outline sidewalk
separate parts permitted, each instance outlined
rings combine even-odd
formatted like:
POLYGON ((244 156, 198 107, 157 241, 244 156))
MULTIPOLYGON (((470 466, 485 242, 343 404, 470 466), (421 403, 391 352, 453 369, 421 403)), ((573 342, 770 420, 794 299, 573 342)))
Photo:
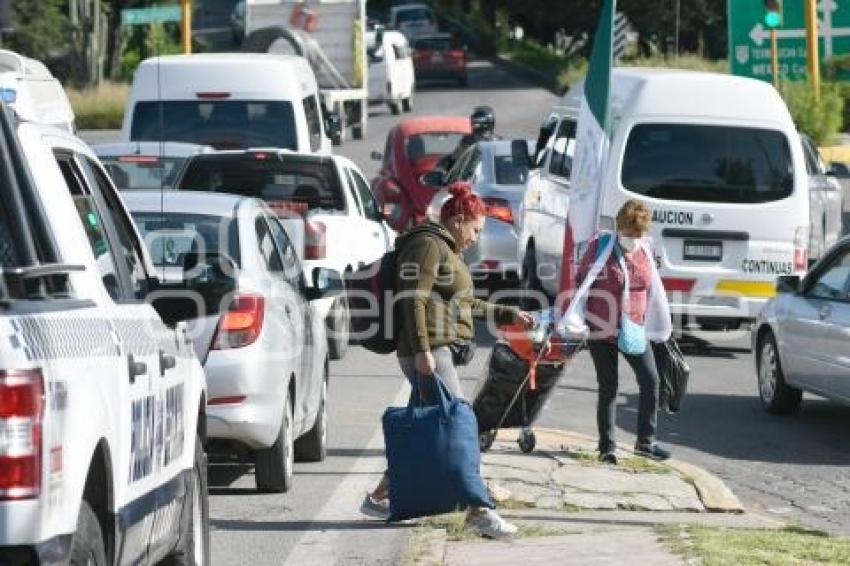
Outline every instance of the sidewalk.
POLYGON ((629 563, 647 565, 684 564, 684 559, 672 551, 672 544, 662 539, 683 525, 701 525, 732 528, 780 528, 782 524, 767 518, 747 513, 737 498, 720 479, 696 466, 674 460, 660 463, 641 458, 628 451, 619 451, 619 466, 602 465, 596 461, 595 439, 564 431, 536 429, 537 445, 534 453, 522 454, 517 447, 515 431, 502 431, 489 452, 483 455, 482 473, 502 515, 520 527, 520 534, 511 541, 490 541, 471 537, 462 530, 462 515, 432 519, 423 522, 414 535, 406 564, 461 566, 471 565, 614 564, 629 563))

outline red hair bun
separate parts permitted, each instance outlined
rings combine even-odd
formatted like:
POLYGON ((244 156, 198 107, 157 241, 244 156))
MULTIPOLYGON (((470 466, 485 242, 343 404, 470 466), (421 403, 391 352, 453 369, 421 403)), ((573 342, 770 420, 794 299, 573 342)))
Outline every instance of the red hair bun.
POLYGON ((447 187, 448 191, 452 195, 443 205, 440 212, 440 219, 444 223, 455 217, 459 217, 463 220, 469 220, 480 216, 484 214, 486 210, 483 200, 478 195, 473 193, 471 184, 466 181, 456 181, 447 187))

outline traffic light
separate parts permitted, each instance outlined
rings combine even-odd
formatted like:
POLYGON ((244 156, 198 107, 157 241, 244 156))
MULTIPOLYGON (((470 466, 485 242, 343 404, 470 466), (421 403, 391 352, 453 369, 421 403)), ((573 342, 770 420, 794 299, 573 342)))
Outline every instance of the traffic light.
POLYGON ((781 0, 764 0, 765 14, 764 12, 763 22, 766 28, 771 29, 776 29, 782 25, 782 4, 781 0))

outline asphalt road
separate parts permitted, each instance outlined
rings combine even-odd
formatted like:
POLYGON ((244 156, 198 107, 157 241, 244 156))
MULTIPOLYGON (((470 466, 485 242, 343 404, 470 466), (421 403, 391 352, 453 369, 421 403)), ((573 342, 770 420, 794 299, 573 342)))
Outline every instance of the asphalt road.
MULTIPOLYGON (((213 464, 210 469, 212 550, 215 564, 399 564, 409 527, 383 525, 361 519, 356 508, 384 466, 379 419, 385 405, 405 401, 405 388, 393 356, 378 356, 353 347, 344 361, 331 363, 329 459, 319 464, 297 464, 294 490, 284 496, 254 494, 253 470, 247 465, 213 464)), ((782 418, 768 415, 759 406, 752 360, 745 332, 703 335, 686 340, 685 352, 692 367, 691 389, 680 414, 660 418, 660 439, 672 448, 676 457, 703 466, 726 480, 747 506, 789 518, 811 527, 850 535, 850 445, 847 441, 850 408, 807 397, 800 415, 782 418)), ((485 63, 476 63, 471 71, 469 90, 431 86, 421 88, 414 99, 415 114, 467 114, 474 105, 488 102, 495 108, 498 131, 505 136, 533 137, 542 118, 556 99, 549 93, 526 84, 485 63)), ((581 353, 563 376, 539 424, 595 434, 596 383, 588 354, 581 353)), ((338 150, 358 163, 370 177, 379 165, 369 160, 370 151, 382 148, 387 130, 398 120, 382 106, 372 107, 367 141, 347 142, 338 150)), ((634 443, 637 385, 628 368, 622 374, 618 410, 619 442, 634 443)), ((476 358, 460 372, 469 394, 484 374, 492 339, 482 327, 476 358)), ((82 133, 88 141, 109 141, 116 138, 113 133, 82 133)))

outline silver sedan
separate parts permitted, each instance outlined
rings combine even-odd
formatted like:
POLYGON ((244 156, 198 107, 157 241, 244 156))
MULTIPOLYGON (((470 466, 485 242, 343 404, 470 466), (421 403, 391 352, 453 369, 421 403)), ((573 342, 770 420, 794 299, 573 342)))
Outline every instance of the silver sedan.
POLYGON ((765 410, 777 414, 791 414, 799 410, 803 391, 850 404, 850 237, 845 237, 829 250, 804 278, 790 275, 780 277, 777 286, 778 295, 767 303, 754 326, 752 336, 760 397, 765 410))
POLYGON ((285 492, 292 483, 294 457, 316 462, 326 455, 327 423, 328 352, 324 325, 311 303, 328 291, 328 279, 339 280, 339 274, 318 267, 314 272, 314 287, 306 287, 298 256, 274 212, 261 200, 233 195, 185 192, 129 191, 122 194, 150 252, 162 283, 160 291, 173 300, 160 305, 166 319, 172 318, 170 310, 193 311, 186 318, 205 371, 207 382, 207 432, 213 448, 250 455, 256 463, 255 478, 259 491, 285 492), (169 283, 190 274, 192 295, 169 295, 169 283))

